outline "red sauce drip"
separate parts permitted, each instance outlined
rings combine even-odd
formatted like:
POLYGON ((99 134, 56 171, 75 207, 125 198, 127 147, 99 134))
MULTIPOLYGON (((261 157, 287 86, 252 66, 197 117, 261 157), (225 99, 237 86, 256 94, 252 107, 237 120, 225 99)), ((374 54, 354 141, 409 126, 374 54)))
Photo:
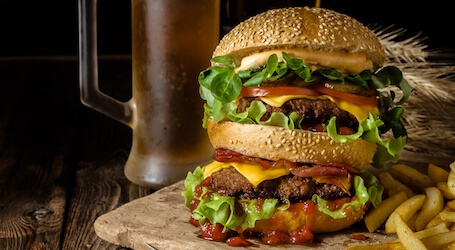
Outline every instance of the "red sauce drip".
POLYGON ((208 177, 204 179, 195 189, 194 193, 193 193, 195 197, 199 197, 201 196, 203 192, 203 188, 206 186, 210 186, 212 181, 212 177, 208 177))
POLYGON ((360 234, 352 234, 351 237, 352 239, 359 240, 365 240, 368 238, 364 235, 360 234))
POLYGON ((252 245, 252 243, 246 240, 239 237, 232 237, 228 239, 227 238, 226 243, 230 246, 236 247, 243 246, 248 246, 252 245))
POLYGON ((223 227, 222 225, 218 223, 214 226, 214 225, 210 223, 207 219, 201 227, 202 236, 204 239, 216 241, 225 241, 227 236, 227 233, 223 233, 223 227))
POLYGON ((278 230, 276 229, 274 230, 268 230, 268 231, 264 233, 264 235, 261 240, 262 240, 263 243, 267 244, 272 245, 284 242, 287 242, 289 238, 289 234, 286 232, 282 230, 278 230))
MULTIPOLYGON (((272 245, 285 242, 298 243, 302 243, 314 240, 314 236, 311 229, 312 227, 314 207, 314 202, 310 200, 308 201, 291 204, 287 211, 291 212, 293 213, 293 217, 297 219, 302 210, 307 216, 307 224, 303 227, 289 233, 285 231, 276 229, 272 229, 267 231, 262 238, 263 243, 272 245)), ((272 216, 272 220, 270 222, 270 226, 272 227, 278 223, 278 221, 274 221, 272 216)))
POLYGON ((294 231, 290 233, 290 236, 289 241, 292 243, 301 243, 311 241, 314 239, 314 236, 309 226, 305 226, 300 229, 294 231))
POLYGON ((196 209, 200 202, 200 200, 194 199, 190 202, 190 209, 192 212, 195 208, 196 209))
POLYGON ((197 220, 192 217, 190 217, 190 223, 191 223, 196 226, 199 227, 200 227, 200 225, 199 220, 197 220))

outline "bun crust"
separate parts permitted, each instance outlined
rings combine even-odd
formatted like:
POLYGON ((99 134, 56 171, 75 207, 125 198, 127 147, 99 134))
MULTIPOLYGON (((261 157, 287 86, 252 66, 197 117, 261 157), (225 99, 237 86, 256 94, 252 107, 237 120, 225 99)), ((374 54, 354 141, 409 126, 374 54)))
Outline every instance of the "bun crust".
POLYGON ((239 62, 243 57, 257 51, 281 48, 308 48, 329 51, 339 51, 353 53, 357 52, 364 53, 378 66, 382 66, 385 60, 385 54, 382 46, 379 40, 373 32, 356 20, 346 15, 338 13, 334 11, 321 8, 296 7, 294 8, 274 9, 254 16, 239 24, 223 37, 212 56, 231 55, 239 62))
POLYGON ((376 144, 360 139, 351 142, 339 143, 332 140, 327 133, 314 132, 298 129, 291 130, 279 127, 253 124, 241 124, 229 121, 215 123, 209 119, 207 129, 209 138, 214 148, 226 148, 246 155, 275 161, 283 159, 295 162, 328 164, 333 163, 343 163, 361 170, 367 167, 371 162, 376 150, 376 144))
POLYGON ((290 211, 286 210, 283 211, 277 210, 271 219, 265 220, 257 221, 254 229, 248 229, 257 232, 264 233, 268 230, 273 229, 283 230, 289 233, 305 226, 310 226, 313 233, 324 233, 333 232, 348 228, 355 223, 362 219, 368 206, 362 206, 357 211, 353 211, 352 207, 348 206, 345 211, 347 212, 348 216, 340 219, 335 219, 321 211, 318 204, 314 206, 314 211, 311 215, 307 215, 302 209, 290 211), (312 222, 307 221, 312 217, 312 222))

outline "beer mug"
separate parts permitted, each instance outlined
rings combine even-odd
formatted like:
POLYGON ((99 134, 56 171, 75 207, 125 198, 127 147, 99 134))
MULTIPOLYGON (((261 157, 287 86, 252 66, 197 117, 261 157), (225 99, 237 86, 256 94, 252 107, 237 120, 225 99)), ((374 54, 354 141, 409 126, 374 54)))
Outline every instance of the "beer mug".
POLYGON ((133 183, 157 189, 184 179, 188 171, 192 171, 196 166, 206 164, 214 154, 205 130, 201 127, 203 114, 203 103, 199 96, 197 79, 199 72, 208 67, 211 55, 219 40, 219 0, 131 0, 132 12, 132 99, 126 102, 121 102, 101 92, 98 86, 96 28, 96 0, 79 0, 79 56, 81 100, 84 104, 131 127, 133 131, 132 147, 124 169, 125 176, 133 183))

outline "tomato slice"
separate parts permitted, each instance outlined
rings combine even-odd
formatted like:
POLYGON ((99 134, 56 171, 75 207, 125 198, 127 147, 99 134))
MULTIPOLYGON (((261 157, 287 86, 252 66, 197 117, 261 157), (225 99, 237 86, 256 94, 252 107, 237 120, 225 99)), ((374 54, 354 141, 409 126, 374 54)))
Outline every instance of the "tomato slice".
POLYGON ((322 84, 314 84, 307 87, 318 92, 349 101, 354 103, 361 104, 366 104, 374 106, 377 106, 377 97, 375 96, 367 97, 347 92, 340 91, 332 89, 326 87, 322 84))
POLYGON ((321 93, 315 90, 305 87, 284 86, 280 86, 278 87, 242 87, 241 91, 240 96, 247 97, 259 97, 270 96, 291 95, 302 95, 319 96, 322 94, 321 93))
POLYGON ((260 97, 269 96, 292 95, 300 95, 319 96, 325 94, 359 104, 366 104, 374 106, 378 105, 377 104, 377 97, 376 95, 368 97, 355 94, 332 89, 326 87, 322 84, 315 84, 305 87, 284 86, 274 87, 242 87, 241 91, 240 96, 247 97, 260 97))

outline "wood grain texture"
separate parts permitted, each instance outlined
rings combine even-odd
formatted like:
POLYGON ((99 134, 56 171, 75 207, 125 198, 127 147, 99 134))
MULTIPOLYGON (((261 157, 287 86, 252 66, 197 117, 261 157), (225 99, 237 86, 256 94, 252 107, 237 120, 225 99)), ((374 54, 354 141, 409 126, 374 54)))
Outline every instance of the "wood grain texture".
POLYGON ((94 232, 93 223, 99 216, 112 210, 125 203, 140 197, 150 194, 150 190, 133 184, 126 179, 123 174, 123 168, 126 158, 127 152, 121 150, 106 158, 106 161, 95 164, 89 163, 83 164, 77 172, 75 186, 73 191, 68 213, 68 221, 64 236, 63 249, 80 249, 84 248, 99 249, 116 249, 119 247, 108 243, 98 238, 94 232))
POLYGON ((8 179, 1 182, 0 197, 0 249, 58 249, 60 245, 61 232, 64 224, 66 199, 66 188, 59 184, 63 165, 63 156, 57 157, 50 162, 37 164, 23 163, 19 160, 11 156, 3 157, 2 168, 19 169, 18 174, 10 174, 8 179))
POLYGON ((66 215, 67 179, 71 163, 69 157, 75 129, 75 112, 65 112, 77 108, 76 100, 69 98, 77 90, 76 85, 70 85, 76 82, 76 78, 71 76, 77 72, 72 66, 77 66, 76 62, 57 63, 29 61, 30 62, 17 61, 6 63, 0 63, 1 72, 0 98, 0 249, 60 249, 62 231, 66 215))

